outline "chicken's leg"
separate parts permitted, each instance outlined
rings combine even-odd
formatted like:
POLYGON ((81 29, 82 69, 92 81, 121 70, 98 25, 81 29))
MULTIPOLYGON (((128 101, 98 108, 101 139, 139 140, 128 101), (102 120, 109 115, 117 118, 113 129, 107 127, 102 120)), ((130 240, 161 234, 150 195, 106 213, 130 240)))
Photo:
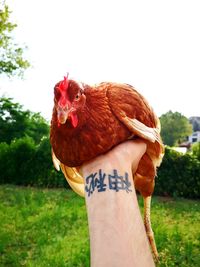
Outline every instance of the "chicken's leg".
POLYGON ((151 203, 151 196, 147 196, 149 197, 144 197, 144 223, 146 231, 149 241, 152 251, 156 261, 158 260, 158 254, 154 237, 154 235, 153 231, 151 227, 150 211, 151 203))

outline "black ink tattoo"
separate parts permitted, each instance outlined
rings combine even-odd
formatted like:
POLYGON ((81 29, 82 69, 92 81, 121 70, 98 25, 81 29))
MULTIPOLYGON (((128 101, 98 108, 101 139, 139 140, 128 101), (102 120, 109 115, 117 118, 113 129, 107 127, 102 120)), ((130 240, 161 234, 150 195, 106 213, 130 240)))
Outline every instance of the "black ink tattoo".
POLYGON ((114 190, 117 192, 119 192, 121 190, 125 190, 127 193, 132 192, 131 187, 131 183, 128 178, 128 174, 129 173, 125 172, 124 177, 120 175, 118 175, 118 171, 115 169, 113 170, 113 174, 109 174, 103 173, 102 169, 99 169, 98 173, 93 173, 86 177, 86 181, 85 190, 88 195, 88 198, 96 189, 98 192, 102 192, 106 191, 106 189, 114 190), (107 177, 108 179, 108 186, 105 182, 105 178, 107 177))
POLYGON ((117 192, 120 190, 126 190, 127 193, 133 191, 130 189, 131 185, 131 184, 128 179, 128 174, 129 173, 125 172, 125 180, 123 176, 119 176, 117 171, 115 168, 113 171, 113 175, 108 174, 109 185, 109 189, 114 190, 117 192))
POLYGON ((98 175, 99 178, 95 177, 97 176, 97 173, 92 174, 87 177, 86 180, 86 184, 88 184, 89 186, 86 185, 85 188, 85 190, 88 194, 89 197, 91 193, 92 194, 95 190, 96 187, 98 191, 98 192, 102 192, 106 190, 106 183, 105 185, 104 181, 106 174, 101 172, 103 171, 100 168, 98 175))

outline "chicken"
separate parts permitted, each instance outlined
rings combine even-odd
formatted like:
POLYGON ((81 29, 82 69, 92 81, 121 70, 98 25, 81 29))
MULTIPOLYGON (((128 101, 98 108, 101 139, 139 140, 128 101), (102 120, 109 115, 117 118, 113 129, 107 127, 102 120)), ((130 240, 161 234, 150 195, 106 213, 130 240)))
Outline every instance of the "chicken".
POLYGON ((83 178, 79 172, 79 168, 83 163, 92 159, 108 151, 118 144, 129 139, 140 138, 147 144, 147 149, 140 162, 137 170, 133 176, 134 180, 135 188, 140 192, 144 199, 144 223, 153 253, 157 260, 158 254, 151 225, 150 216, 150 206, 151 198, 154 188, 154 179, 156 175, 156 169, 161 163, 164 152, 164 147, 160 135, 160 127, 159 120, 154 113, 145 98, 130 85, 117 83, 105 82, 92 86, 69 79, 67 75, 64 80, 57 83, 54 88, 54 105, 51 123, 50 139, 52 147, 52 156, 54 164, 57 169, 60 167, 72 189, 80 195, 84 197, 84 183, 83 178))

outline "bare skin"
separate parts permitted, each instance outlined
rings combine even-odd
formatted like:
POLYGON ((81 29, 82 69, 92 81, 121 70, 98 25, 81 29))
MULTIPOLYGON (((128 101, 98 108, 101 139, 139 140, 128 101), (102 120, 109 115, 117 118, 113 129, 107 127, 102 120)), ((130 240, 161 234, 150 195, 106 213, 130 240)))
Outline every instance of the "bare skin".
POLYGON ((105 175, 104 184, 104 192, 95 187, 92 193, 86 189, 86 201, 88 217, 90 238, 91 256, 91 267, 151 267, 155 266, 150 250, 144 226, 139 209, 133 181, 132 172, 134 173, 142 156, 146 150, 146 144, 138 140, 126 142, 117 146, 106 154, 98 157, 82 166, 82 171, 86 187, 89 188, 89 179, 88 177, 97 173, 95 177, 99 178, 99 170, 105 175), (118 175, 128 179, 128 185, 127 190, 121 190, 120 187, 115 191, 110 184, 109 175, 112 175, 114 169, 117 171, 118 175))

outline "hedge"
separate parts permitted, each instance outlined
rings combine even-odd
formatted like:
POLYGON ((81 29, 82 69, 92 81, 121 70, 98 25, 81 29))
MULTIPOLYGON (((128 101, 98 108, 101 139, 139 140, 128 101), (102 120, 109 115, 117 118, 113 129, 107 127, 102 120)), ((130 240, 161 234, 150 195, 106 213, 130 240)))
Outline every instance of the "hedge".
POLYGON ((6 143, 0 143, 0 184, 11 184, 27 186, 54 187, 59 187, 68 186, 66 181, 61 172, 58 172, 54 169, 51 158, 51 150, 49 140, 48 138, 43 138, 39 145, 36 145, 31 137, 24 137, 19 139, 12 141, 10 145, 6 143))
MULTIPOLYGON (((51 149, 48 137, 43 138, 39 145, 36 145, 31 137, 24 137, 13 141, 12 141, 10 145, 6 143, 0 143, 0 184, 13 184, 27 186, 52 187, 69 187, 62 173, 63 172, 58 172, 54 169, 51 158, 51 149)), ((193 198, 200 198, 200 161, 196 155, 187 153, 183 155, 167 147, 163 161, 158 171, 155 186, 155 195, 165 196, 193 198)))
POLYGON ((200 162, 196 156, 188 153, 184 154, 175 151, 167 147, 165 151, 165 155, 162 164, 158 170, 158 174, 156 178, 155 189, 155 195, 168 196, 180 197, 193 198, 200 198, 200 162))

